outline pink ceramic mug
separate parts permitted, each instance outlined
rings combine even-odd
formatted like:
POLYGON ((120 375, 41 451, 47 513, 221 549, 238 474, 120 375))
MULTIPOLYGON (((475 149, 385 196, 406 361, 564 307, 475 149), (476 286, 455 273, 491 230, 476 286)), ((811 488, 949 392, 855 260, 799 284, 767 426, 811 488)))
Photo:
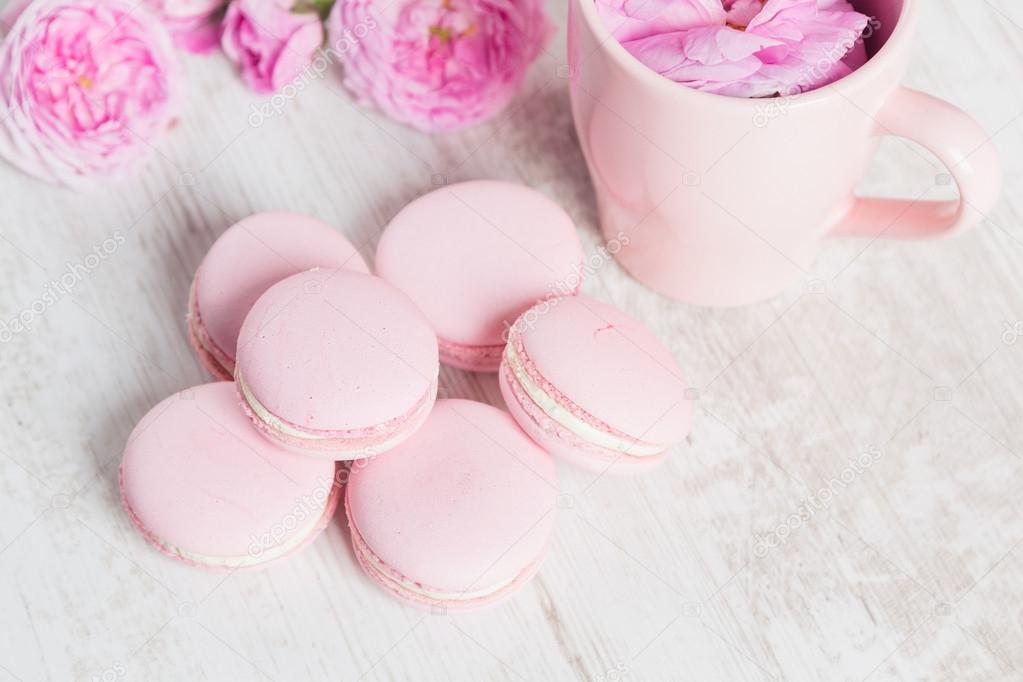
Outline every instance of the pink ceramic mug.
POLYGON ((1001 185, 1000 166, 991 141, 973 119, 949 103, 899 85, 907 65, 921 0, 853 0, 858 9, 876 19, 868 43, 869 62, 831 86, 789 97, 770 99, 733 98, 696 91, 662 77, 633 58, 606 30, 591 0, 571 0, 569 19, 569 74, 574 121, 595 187, 604 236, 623 244, 616 257, 635 277, 666 296, 701 305, 741 305, 771 297, 805 275, 826 237, 855 235, 912 238, 940 236, 960 232, 980 222, 997 200, 1001 185), (854 190, 883 135, 907 137, 932 151, 946 166, 960 193, 960 201, 933 201, 924 196, 904 200, 855 197, 854 190))

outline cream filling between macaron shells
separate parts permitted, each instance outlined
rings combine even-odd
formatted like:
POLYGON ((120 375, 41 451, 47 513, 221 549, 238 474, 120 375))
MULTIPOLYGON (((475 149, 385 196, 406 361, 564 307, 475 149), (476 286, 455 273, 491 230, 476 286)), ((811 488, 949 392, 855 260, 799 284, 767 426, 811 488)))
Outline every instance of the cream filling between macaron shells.
POLYGON ((210 566, 228 568, 236 568, 265 563, 283 557, 302 545, 324 520, 324 513, 330 506, 329 502, 319 516, 313 517, 313 522, 304 527, 285 542, 264 548, 258 553, 248 554, 243 557, 218 557, 191 552, 175 546, 159 539, 160 544, 169 551, 191 562, 210 566))
MULTIPOLYGON (((270 429, 295 439, 320 443, 338 440, 338 436, 331 432, 317 433, 303 430, 273 414, 255 397, 245 382, 240 370, 236 368, 235 379, 243 398, 256 417, 270 429)), ((356 452, 371 447, 377 451, 387 450, 403 441, 409 434, 400 428, 400 423, 392 436, 384 441, 347 449, 340 446, 335 449, 339 452, 356 452)), ((411 423, 431 407, 432 400, 422 400, 415 410, 402 419, 401 424, 411 423)), ((427 393, 432 393, 436 380, 427 393)), ((367 429, 368 434, 372 429, 367 429)))
POLYGON ((516 381, 536 405, 554 421, 581 439, 593 445, 635 457, 650 457, 660 455, 667 451, 666 447, 647 443, 626 437, 621 437, 601 430, 560 405, 557 400, 545 392, 524 369, 522 361, 515 347, 515 343, 510 340, 505 349, 504 358, 516 381))

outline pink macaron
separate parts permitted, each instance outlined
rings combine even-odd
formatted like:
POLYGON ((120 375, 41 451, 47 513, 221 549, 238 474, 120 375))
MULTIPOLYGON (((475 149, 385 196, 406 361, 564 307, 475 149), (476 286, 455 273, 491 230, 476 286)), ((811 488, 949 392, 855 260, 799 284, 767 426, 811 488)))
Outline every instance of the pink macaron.
POLYGON ((425 425, 411 438, 392 451, 353 467, 346 491, 346 507, 355 556, 368 576, 393 596, 409 604, 433 610, 462 611, 496 603, 510 596, 537 573, 554 530, 557 484, 554 461, 519 429, 507 413, 488 405, 464 400, 439 400, 425 425))
POLYGON ((492 181, 474 181, 443 187, 417 199, 402 209, 385 230, 376 253, 377 274, 407 293, 423 311, 437 334, 442 362, 456 367, 476 371, 497 371, 506 339, 506 330, 522 312, 541 299, 576 294, 582 279, 582 249, 572 220, 552 199, 523 185, 492 181))
POLYGON ((293 553, 310 542, 329 524, 341 493, 334 463, 289 452, 259 435, 241 410, 235 388, 230 382, 216 382, 188 389, 163 400, 142 418, 128 439, 120 469, 120 482, 123 505, 142 536, 164 553, 193 566, 222 571, 260 567, 293 553))
POLYGON ((648 468, 662 461, 669 449, 684 440, 690 427, 691 409, 686 384, 672 355, 649 329, 619 310, 586 297, 579 296, 544 301, 522 315, 513 326, 500 371, 500 389, 511 413, 527 433, 549 452, 591 469, 605 471, 614 465, 616 472, 629 472, 648 468))
POLYGON ((203 365, 217 378, 230 380, 233 375, 238 334, 245 316, 262 293, 275 283, 288 276, 317 267, 349 269, 368 274, 368 266, 344 235, 320 220, 301 214, 286 212, 266 212, 247 217, 226 230, 212 246, 198 268, 191 287, 188 308, 188 325, 191 342, 203 365))
POLYGON ((338 460, 357 459, 385 451, 407 438, 424 422, 436 397, 439 366, 437 342, 431 327, 413 302, 404 294, 378 277, 341 270, 316 269, 287 278, 269 288, 255 303, 244 322, 239 336, 235 380, 246 410, 259 430, 276 441, 306 453, 338 460))

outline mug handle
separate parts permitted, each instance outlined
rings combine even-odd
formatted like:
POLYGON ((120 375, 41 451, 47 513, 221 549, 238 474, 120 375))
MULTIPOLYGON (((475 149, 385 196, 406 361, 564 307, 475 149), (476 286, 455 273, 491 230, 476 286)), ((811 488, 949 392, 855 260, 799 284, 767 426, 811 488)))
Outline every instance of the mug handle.
POLYGON ((1002 171, 992 140, 972 117, 950 103, 925 93, 899 86, 876 117, 875 136, 895 135, 916 142, 935 154, 946 167, 959 189, 960 199, 941 201, 856 197, 851 208, 832 231, 831 236, 863 236, 876 238, 917 239, 940 237, 960 233, 980 223, 998 200, 1002 183, 1002 171))

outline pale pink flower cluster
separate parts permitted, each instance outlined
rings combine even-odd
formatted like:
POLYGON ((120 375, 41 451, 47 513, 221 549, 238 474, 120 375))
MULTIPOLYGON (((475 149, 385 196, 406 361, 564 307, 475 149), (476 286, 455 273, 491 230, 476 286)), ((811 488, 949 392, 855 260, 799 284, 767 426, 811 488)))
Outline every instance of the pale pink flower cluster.
POLYGON ((797 94, 834 82, 865 63, 867 55, 861 38, 870 18, 855 11, 847 0, 595 0, 599 12, 608 29, 635 58, 665 77, 699 90, 737 97, 765 97, 797 94))
POLYGON ((153 153, 155 140, 172 124, 180 99, 182 72, 171 43, 199 52, 218 42, 250 88, 262 93, 275 92, 296 81, 317 61, 343 63, 345 84, 357 99, 406 124, 428 132, 449 131, 488 118, 506 106, 520 86, 526 70, 553 33, 541 0, 162 0, 10 0, 0 15, 0 32, 5 33, 0 49, 0 155, 27 173, 56 184, 82 187, 133 172, 153 153), (329 24, 330 44, 324 42, 329 24))
POLYGON ((358 100, 409 126, 428 132, 451 131, 490 117, 507 105, 520 86, 526 69, 546 44, 553 30, 540 0, 338 0, 327 22, 331 42, 343 41, 349 35, 364 36, 342 55, 345 86, 358 100))
POLYGON ((0 155, 26 172, 47 181, 76 188, 90 185, 96 180, 123 176, 140 166, 153 153, 155 140, 168 129, 178 109, 182 73, 166 28, 145 10, 123 0, 36 0, 31 3, 17 3, 0 18, 0 23, 9 30, 0 48, 0 155))

